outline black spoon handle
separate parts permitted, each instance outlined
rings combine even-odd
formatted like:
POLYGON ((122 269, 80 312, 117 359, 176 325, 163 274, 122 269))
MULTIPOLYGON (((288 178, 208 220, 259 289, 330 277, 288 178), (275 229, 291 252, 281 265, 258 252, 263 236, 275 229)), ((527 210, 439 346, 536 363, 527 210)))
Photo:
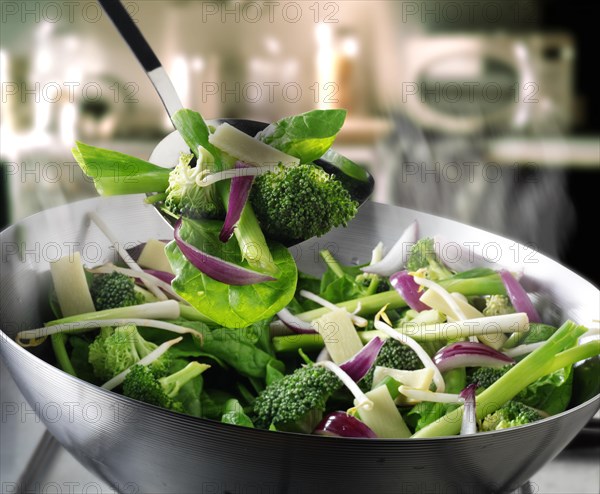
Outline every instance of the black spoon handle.
POLYGON ((144 69, 153 84, 165 107, 171 119, 175 113, 183 107, 183 106, 169 77, 156 55, 123 5, 120 0, 98 0, 98 1, 144 69))

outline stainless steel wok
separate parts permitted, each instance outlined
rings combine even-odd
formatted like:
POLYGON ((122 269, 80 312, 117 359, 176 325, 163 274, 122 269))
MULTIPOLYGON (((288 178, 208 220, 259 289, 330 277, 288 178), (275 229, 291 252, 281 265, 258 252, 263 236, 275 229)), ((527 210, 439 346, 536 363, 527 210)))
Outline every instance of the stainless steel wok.
MULTIPOLYGON (((154 208, 144 205, 140 196, 93 199, 39 213, 1 232, 0 355, 29 404, 39 410, 43 422, 60 443, 91 471, 122 492, 214 493, 218 492, 241 493, 387 493, 480 493, 507 492, 517 488, 563 449, 599 408, 600 395, 566 412, 525 427, 467 437, 451 437, 428 440, 353 440, 252 430, 176 414, 101 389, 62 372, 42 359, 52 355, 48 343, 32 353, 16 345, 11 337, 21 330, 40 326, 49 315, 47 297, 50 280, 48 262, 79 249, 86 264, 93 265, 112 259, 115 255, 107 239, 84 218, 90 210, 103 215, 126 247, 153 238, 169 238, 171 229, 154 208)), ((339 229, 323 237, 291 248, 302 270, 319 273, 318 250, 326 246, 345 262, 368 261, 372 247, 380 240, 389 246, 408 223, 418 218, 422 235, 442 234, 455 242, 477 242, 476 248, 505 267, 525 270, 524 285, 535 294, 535 302, 546 320, 557 323, 569 317, 585 325, 600 317, 600 295, 592 284, 555 262, 512 241, 452 221, 401 208, 367 202, 347 229, 339 229)))

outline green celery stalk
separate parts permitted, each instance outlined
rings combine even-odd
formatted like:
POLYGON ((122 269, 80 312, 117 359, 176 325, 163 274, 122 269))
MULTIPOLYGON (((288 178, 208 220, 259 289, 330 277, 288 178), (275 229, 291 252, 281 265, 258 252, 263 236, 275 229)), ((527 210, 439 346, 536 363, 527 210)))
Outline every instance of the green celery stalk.
MULTIPOLYGON (((548 373, 572 364, 580 360, 582 355, 593 353, 593 349, 585 345, 580 346, 583 350, 571 352, 571 350, 577 350, 577 347, 564 351, 576 344, 578 340, 588 329, 571 321, 567 321, 549 338, 543 346, 537 349, 518 363, 492 385, 476 397, 476 411, 478 420, 495 411, 519 393, 530 384, 548 373)), ((427 438, 454 435, 460 431, 463 412, 463 405, 415 433, 412 437, 417 438, 427 438)))

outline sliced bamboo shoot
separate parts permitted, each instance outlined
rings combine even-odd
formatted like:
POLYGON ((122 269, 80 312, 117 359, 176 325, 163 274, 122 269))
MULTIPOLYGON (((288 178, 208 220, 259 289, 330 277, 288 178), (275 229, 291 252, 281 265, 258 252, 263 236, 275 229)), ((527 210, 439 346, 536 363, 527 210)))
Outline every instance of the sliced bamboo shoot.
POLYGON ((84 269, 79 252, 75 252, 71 255, 63 257, 57 261, 50 263, 50 269, 54 287, 56 291, 58 301, 63 317, 67 317, 84 313, 94 312, 95 308, 92 299, 87 282, 84 269))
POLYGON ((379 438, 409 438, 411 434, 395 404, 386 386, 379 386, 365 394, 373 403, 372 409, 361 408, 359 412, 361 420, 372 430, 376 433, 379 438))
POLYGON ((363 346, 359 336, 355 328, 349 313, 344 309, 335 309, 315 321, 314 326, 323 339, 328 352, 333 362, 339 364, 354 356, 363 346))
POLYGON ((226 153, 246 163, 259 166, 283 164, 286 166, 300 164, 300 160, 284 153, 250 136, 230 125, 225 122, 218 127, 214 133, 209 136, 209 142, 226 153))
MULTIPOLYGON (((428 368, 410 371, 390 368, 380 366, 376 366, 373 375, 373 389, 384 379, 389 376, 404 385, 419 390, 428 391, 433 381, 434 370, 428 368)), ((405 396, 400 394, 396 400, 396 404, 416 404, 418 401, 410 399, 405 396)))
MULTIPOLYGON (((460 320, 459 315, 455 313, 443 297, 433 290, 427 290, 420 298, 421 301, 430 307, 439 311, 447 315, 449 319, 456 321, 460 320)), ((468 319, 482 318, 485 315, 461 298, 453 296, 460 309, 468 319)), ((487 335, 477 335, 478 340, 494 349, 499 350, 504 344, 507 338, 505 335, 501 334, 491 336, 487 335)))
POLYGON ((165 243, 155 239, 152 239, 147 241, 138 259, 138 264, 143 268, 166 272, 174 274, 165 253, 165 243))

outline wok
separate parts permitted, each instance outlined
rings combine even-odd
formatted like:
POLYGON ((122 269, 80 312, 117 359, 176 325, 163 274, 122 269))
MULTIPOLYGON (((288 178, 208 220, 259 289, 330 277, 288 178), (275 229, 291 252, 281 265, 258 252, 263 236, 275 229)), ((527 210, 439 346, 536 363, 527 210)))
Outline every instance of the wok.
MULTIPOLYGON (((48 343, 31 352, 18 346, 12 339, 17 331, 40 326, 49 316, 47 297, 50 279, 48 262, 79 249, 86 264, 93 265, 113 259, 115 255, 106 237, 86 220, 86 212, 95 211, 104 217, 126 247, 154 238, 168 238, 172 230, 155 209, 142 203, 143 195, 111 198, 96 198, 42 212, 17 223, 0 234, 2 257, 0 300, 0 355, 29 404, 39 410, 42 421, 59 442, 92 472, 121 492, 216 493, 355 493, 495 493, 515 490, 562 450, 598 410, 600 395, 563 413, 520 428, 469 436, 418 440, 357 440, 253 430, 177 414, 135 401, 87 383, 65 373, 43 360, 52 356, 48 343), (43 413, 52 403, 52 413, 43 413)), ((334 230, 327 235, 290 248, 303 271, 319 273, 318 250, 327 247, 344 262, 365 262, 377 240, 390 245, 409 222, 418 219, 422 235, 441 234, 457 242, 478 242, 481 250, 508 269, 525 268, 523 282, 546 320, 557 323, 569 317, 585 325, 598 318, 600 298, 596 287, 554 261, 511 241, 453 221, 402 208, 366 202, 348 228, 334 230)))

